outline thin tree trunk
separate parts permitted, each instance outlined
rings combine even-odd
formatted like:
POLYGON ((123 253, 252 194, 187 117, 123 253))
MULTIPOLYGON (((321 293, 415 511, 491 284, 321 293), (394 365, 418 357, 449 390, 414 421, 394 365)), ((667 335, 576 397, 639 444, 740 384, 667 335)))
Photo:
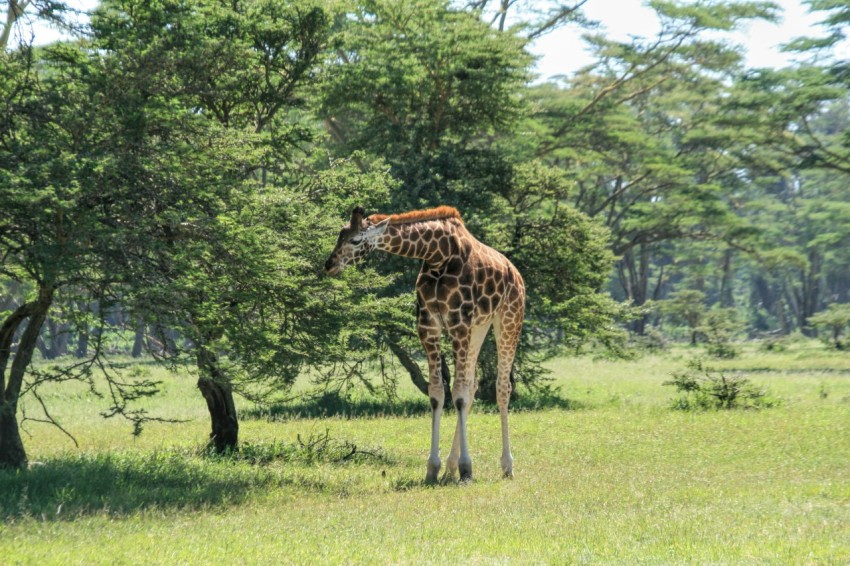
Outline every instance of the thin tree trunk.
POLYGON ((25 372, 31 361, 41 329, 53 300, 53 288, 43 287, 39 289, 39 297, 36 301, 23 305, 7 318, 0 330, 0 468, 21 468, 27 466, 27 456, 20 435, 17 419, 17 406, 25 372), (26 317, 28 320, 17 347, 8 378, 6 380, 6 369, 11 353, 11 346, 16 330, 26 317))
POLYGON ((733 282, 733 277, 734 273, 732 268, 734 252, 732 248, 727 248, 724 253, 721 265, 721 282, 719 295, 721 306, 725 308, 734 308, 733 282))
POLYGON ((134 343, 132 348, 131 355, 133 358, 137 358, 141 356, 143 352, 145 336, 145 325, 142 323, 137 326, 135 334, 134 343))
POLYGON ((89 331, 87 327, 85 327, 80 329, 78 336, 77 343, 74 354, 75 358, 84 358, 87 356, 89 339, 89 331))
MULTIPOLYGON (((390 349, 410 375, 412 383, 425 395, 429 396, 429 385, 420 367, 410 356, 405 349, 396 342, 389 340, 387 342, 390 349)), ((451 373, 445 355, 441 354, 441 372, 444 390, 444 405, 448 407, 451 403, 451 373)))
POLYGON ((22 16, 25 9, 30 2, 27 0, 23 1, 15 0, 8 0, 7 5, 6 22, 0 30, 0 49, 5 50, 8 46, 9 41, 12 29, 18 19, 22 16))
POLYGON ((444 406, 452 406, 451 385, 451 374, 446 355, 442 353, 440 357, 441 361, 441 372, 444 389, 444 406))
MULTIPOLYGON (((626 299, 631 301, 636 306, 644 305, 648 297, 649 279, 649 266, 651 259, 650 245, 642 244, 639 246, 637 258, 633 248, 627 249, 619 263, 618 270, 622 286, 626 294, 626 299)), ((639 335, 644 335, 649 315, 642 315, 631 323, 632 330, 639 335)))
POLYGON ((428 386, 429 388, 428 380, 425 379, 422 371, 418 364, 413 360, 402 346, 393 340, 387 340, 388 347, 399 360, 401 364, 409 374, 412 382, 424 395, 429 396, 428 386))
POLYGON ((232 386, 220 370, 216 355, 202 346, 198 348, 197 361, 200 375, 197 385, 207 403, 211 421, 210 445, 219 453, 238 450, 238 432, 239 428, 237 415, 233 398, 232 386))
POLYGON ((48 351, 49 355, 49 359, 53 359, 67 355, 67 350, 69 335, 69 324, 57 322, 48 318, 47 322, 49 333, 49 346, 48 351))

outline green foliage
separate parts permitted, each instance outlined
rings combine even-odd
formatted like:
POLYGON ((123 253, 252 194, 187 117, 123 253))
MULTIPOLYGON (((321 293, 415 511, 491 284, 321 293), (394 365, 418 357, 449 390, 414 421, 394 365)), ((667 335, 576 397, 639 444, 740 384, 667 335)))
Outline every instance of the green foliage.
POLYGON ((388 158, 394 166, 416 155, 425 156, 447 142, 458 142, 505 125, 518 113, 518 91, 526 81, 530 57, 522 50, 523 40, 510 33, 502 33, 492 29, 471 13, 453 8, 444 0, 434 2, 418 0, 380 1, 356 2, 353 12, 341 20, 335 36, 336 55, 325 71, 320 93, 319 114, 332 123, 330 134, 348 150, 364 148, 388 158))
POLYGON ((701 323, 697 328, 698 332, 703 336, 707 345, 707 352, 712 356, 719 358, 733 358, 738 355, 738 351, 731 343, 741 327, 736 321, 736 311, 732 309, 722 309, 717 308, 706 311, 701 323))
POLYGON ((840 350, 844 349, 845 345, 844 340, 848 326, 850 326, 850 305, 846 304, 835 304, 828 305, 827 309, 810 317, 809 322, 813 327, 825 332, 822 336, 825 342, 826 342, 836 349, 840 350))
POLYGON ((660 303, 661 312, 670 317, 672 321, 686 325, 691 333, 691 344, 696 344, 698 332, 707 311, 705 304, 705 294, 701 291, 694 289, 682 289, 671 294, 670 298, 660 303))
POLYGON ((685 372, 675 372, 671 374, 672 379, 662 384, 672 386, 682 395, 674 401, 673 407, 680 410, 711 410, 745 408, 767 408, 775 405, 776 401, 769 399, 764 390, 754 387, 747 378, 739 375, 731 375, 707 366, 698 357, 687 361, 685 372))

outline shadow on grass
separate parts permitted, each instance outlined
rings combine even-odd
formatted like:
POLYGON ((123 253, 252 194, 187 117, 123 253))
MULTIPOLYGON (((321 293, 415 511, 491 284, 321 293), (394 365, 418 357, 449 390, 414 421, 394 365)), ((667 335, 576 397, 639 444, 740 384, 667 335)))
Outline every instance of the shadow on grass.
POLYGON ((33 517, 45 520, 63 520, 96 513, 123 515, 147 509, 195 509, 236 504, 241 502, 253 488, 265 486, 272 480, 268 474, 246 473, 221 473, 220 467, 196 461, 184 454, 164 453, 125 455, 84 455, 53 459, 34 465, 28 470, 0 472, 0 520, 16 517, 33 517))
POLYGON ((387 401, 376 399, 350 399, 336 392, 326 392, 319 395, 303 398, 297 401, 271 405, 261 408, 243 410, 242 419, 261 419, 273 421, 303 418, 325 418, 330 417, 353 418, 374 418, 391 416, 402 417, 416 417, 430 414, 430 405, 424 396, 420 399, 403 399, 392 401, 387 401))
POLYGON ((284 474, 264 465, 275 461, 308 465, 323 461, 334 464, 367 463, 389 464, 394 461, 380 449, 365 450, 350 443, 330 440, 326 433, 296 444, 244 445, 243 449, 232 454, 218 455, 182 450, 170 450, 146 453, 128 453, 66 456, 32 464, 29 470, 10 471, 0 470, 0 521, 29 517, 50 521, 73 520, 82 516, 104 513, 115 516, 122 516, 147 510, 194 510, 238 505, 259 491, 289 486, 300 491, 325 491, 331 488, 322 481, 296 471, 284 474))
POLYGON ((735 367, 722 367, 723 371, 746 374, 747 373, 773 373, 786 375, 805 374, 823 374, 846 375, 850 375, 850 369, 846 368, 817 367, 805 368, 783 368, 763 366, 761 367, 735 367))
POLYGON ((70 520, 86 515, 101 513, 120 516, 148 509, 197 509, 233 505, 242 502, 253 489, 283 483, 264 469, 216 465, 177 451, 130 455, 84 455, 59 458, 34 465, 28 470, 14 471, 0 471, 0 520, 18 517, 32 517, 44 520, 70 520))
MULTIPOLYGON (((351 419, 356 418, 403 417, 418 417, 430 415, 431 411, 430 404, 424 396, 416 399, 403 399, 390 401, 378 399, 350 399, 336 392, 326 392, 320 395, 304 398, 298 401, 271 405, 261 408, 246 409, 242 414, 243 419, 260 419, 272 421, 305 418, 325 418, 334 417, 351 419)), ((514 412, 551 409, 574 410, 584 407, 578 402, 562 397, 557 389, 545 388, 534 392, 527 391, 510 402, 510 410, 514 412)), ((475 404, 476 410, 484 413, 499 412, 496 403, 478 399, 475 404)), ((447 406, 445 411, 450 412, 453 407, 447 406)))

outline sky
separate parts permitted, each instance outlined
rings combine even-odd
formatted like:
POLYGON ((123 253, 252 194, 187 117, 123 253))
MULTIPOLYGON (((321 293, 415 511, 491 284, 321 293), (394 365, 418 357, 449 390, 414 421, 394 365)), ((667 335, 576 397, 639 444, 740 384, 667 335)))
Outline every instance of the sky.
MULTIPOLYGON (((775 24, 761 21, 748 23, 741 31, 729 34, 729 38, 742 46, 746 53, 745 64, 750 67, 782 67, 792 62, 793 55, 781 53, 780 45, 800 36, 820 36, 824 35, 816 26, 819 16, 809 14, 801 0, 772 0, 784 10, 780 21, 775 24)), ((599 21, 605 34, 614 40, 626 40, 633 35, 652 37, 659 29, 659 24, 653 11, 641 0, 588 0, 583 9, 589 19, 599 21)), ((540 81, 556 75, 568 75, 593 62, 581 38, 582 31, 575 26, 567 26, 542 37, 531 46, 532 53, 539 57, 536 68, 540 81)), ((850 50, 845 47, 843 55, 850 60, 850 50)))
MULTIPOLYGON (((816 28, 818 17, 808 14, 802 0, 772 0, 783 8, 781 20, 776 24, 764 22, 749 22, 742 31, 729 34, 731 40, 741 45, 745 52, 745 63, 751 67, 782 67, 792 62, 793 55, 780 52, 780 45, 796 37, 824 35, 816 28)), ((530 48, 531 52, 538 57, 536 69, 539 81, 560 75, 569 75, 593 61, 582 40, 583 31, 576 26, 567 26, 540 37, 530 48)), ((645 0, 587 0, 584 9, 587 18, 601 23, 603 31, 611 38, 617 40, 626 40, 633 35, 652 37, 660 28, 653 11, 645 6, 645 0)), ((47 43, 58 38, 57 31, 40 26, 34 30, 37 43, 47 43)), ((70 5, 84 9, 89 9, 97 4, 97 0, 68 0, 70 5)), ((850 60, 850 45, 845 43, 840 56, 850 60)))

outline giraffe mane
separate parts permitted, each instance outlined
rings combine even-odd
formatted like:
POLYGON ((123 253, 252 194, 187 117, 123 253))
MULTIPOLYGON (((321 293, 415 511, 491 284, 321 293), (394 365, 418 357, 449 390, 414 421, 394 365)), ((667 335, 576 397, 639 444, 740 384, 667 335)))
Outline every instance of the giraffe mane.
POLYGON ((389 217, 389 224, 399 224, 453 218, 463 221, 457 208, 443 205, 435 208, 411 211, 399 214, 385 215, 387 214, 373 214, 368 217, 368 220, 373 223, 381 222, 389 217))

